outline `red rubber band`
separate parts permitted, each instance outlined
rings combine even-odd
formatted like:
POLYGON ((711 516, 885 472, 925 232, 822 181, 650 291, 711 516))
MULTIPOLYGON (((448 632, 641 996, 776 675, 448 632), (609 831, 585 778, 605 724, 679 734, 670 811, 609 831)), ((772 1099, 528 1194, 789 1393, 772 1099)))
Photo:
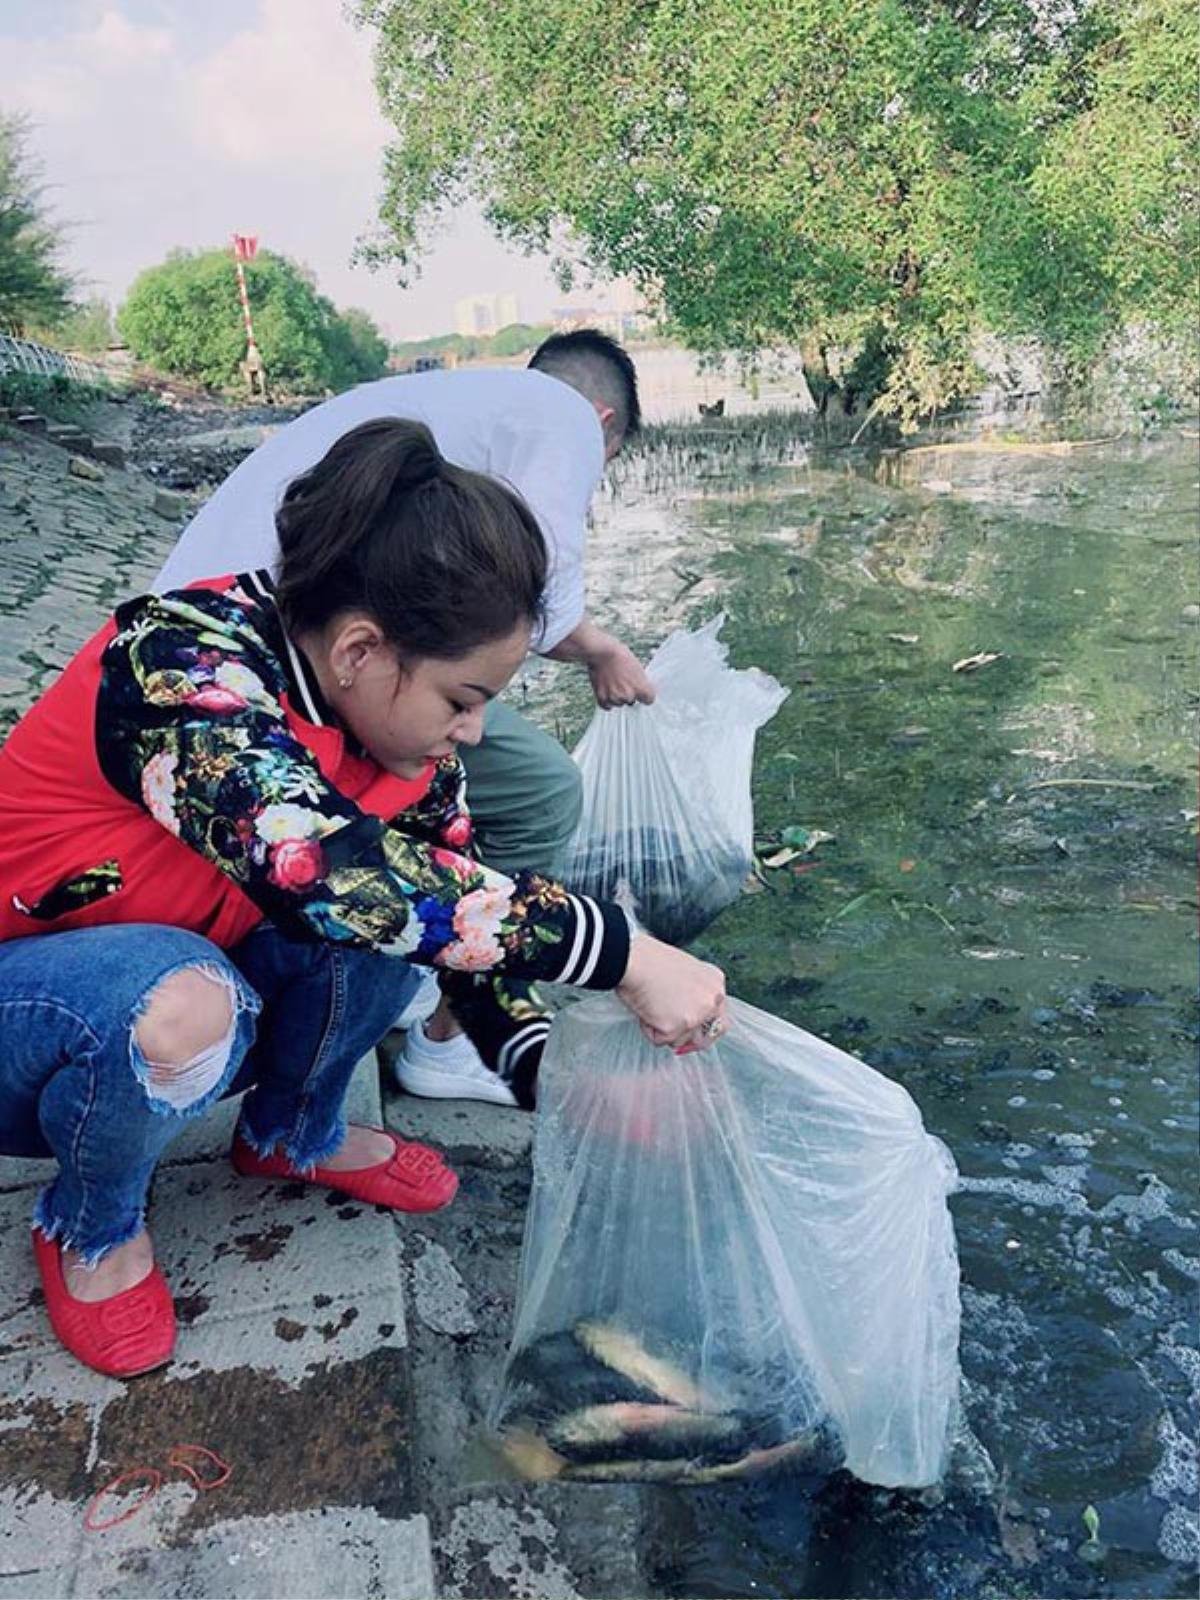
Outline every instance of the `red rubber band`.
POLYGON ((161 1473, 153 1467, 141 1466, 125 1470, 94 1494, 86 1509, 83 1524, 85 1531, 94 1533, 114 1527, 126 1521, 139 1511, 157 1491, 162 1482, 161 1473), (100 1522, 94 1519, 94 1511, 105 1495, 112 1493, 127 1481, 144 1476, 149 1480, 144 1493, 134 1504, 113 1517, 100 1522))
POLYGON ((172 1447, 167 1459, 167 1464, 180 1469, 190 1477, 199 1489, 205 1492, 222 1486, 232 1474, 232 1466, 216 1452, 202 1445, 182 1443, 172 1447), (184 1452, 191 1452, 218 1468, 218 1476, 211 1478, 201 1477, 192 1463, 186 1459, 184 1452))

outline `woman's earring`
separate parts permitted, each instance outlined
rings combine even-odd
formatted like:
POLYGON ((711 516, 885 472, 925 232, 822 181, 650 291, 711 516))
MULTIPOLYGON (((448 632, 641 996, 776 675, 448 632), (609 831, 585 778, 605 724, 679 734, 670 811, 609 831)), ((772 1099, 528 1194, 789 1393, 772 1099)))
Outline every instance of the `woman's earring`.
POLYGON ((353 686, 353 679, 350 675, 339 679, 339 687, 346 691, 353 686))

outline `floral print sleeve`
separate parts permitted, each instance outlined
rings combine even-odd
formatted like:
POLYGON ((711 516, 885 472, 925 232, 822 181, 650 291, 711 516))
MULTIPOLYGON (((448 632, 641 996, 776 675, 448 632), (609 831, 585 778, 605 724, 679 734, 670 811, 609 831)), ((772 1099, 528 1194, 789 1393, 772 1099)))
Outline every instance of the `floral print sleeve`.
POLYGON ((454 972, 499 974, 609 989, 621 980, 628 955, 628 930, 618 908, 577 895, 532 872, 505 878, 461 852, 471 839, 455 761, 435 777, 427 804, 387 825, 333 788, 287 722, 288 648, 275 610, 236 587, 224 593, 199 589, 137 599, 117 612, 117 631, 104 653, 96 719, 97 746, 107 781, 186 845, 225 874, 275 923, 293 935, 370 947, 454 972))

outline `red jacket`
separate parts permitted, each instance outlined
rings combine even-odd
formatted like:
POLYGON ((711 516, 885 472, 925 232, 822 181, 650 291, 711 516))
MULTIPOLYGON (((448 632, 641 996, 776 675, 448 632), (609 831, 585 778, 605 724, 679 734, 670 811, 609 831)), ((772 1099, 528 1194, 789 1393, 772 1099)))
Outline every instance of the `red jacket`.
MULTIPOLYGON (((264 919, 264 912, 230 877, 171 834, 143 808, 116 790, 102 772, 94 737, 102 655, 118 629, 112 619, 78 653, 59 678, 14 729, 0 753, 0 940, 116 922, 162 924, 197 931, 224 949, 234 946, 264 919)), ((313 686, 296 680, 304 664, 293 661, 290 686, 281 699, 290 733, 312 753, 329 784, 367 813, 387 821, 420 800, 430 788, 434 767, 414 781, 397 778, 348 749, 341 729, 312 720, 297 709, 296 700, 313 702, 313 686)), ((233 577, 205 582, 204 589, 228 590, 237 581, 233 577)))

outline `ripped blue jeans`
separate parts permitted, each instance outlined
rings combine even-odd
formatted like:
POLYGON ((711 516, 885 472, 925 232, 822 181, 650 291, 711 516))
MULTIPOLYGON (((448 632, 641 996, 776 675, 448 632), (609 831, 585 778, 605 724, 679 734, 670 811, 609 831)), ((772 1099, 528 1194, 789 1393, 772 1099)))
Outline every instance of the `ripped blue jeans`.
POLYGON ((262 1155, 280 1149, 298 1167, 311 1168, 336 1150, 345 1134, 342 1104, 357 1061, 385 1035, 419 982, 419 970, 396 958, 325 943, 297 944, 264 924, 229 952, 196 934, 163 925, 115 924, 0 943, 0 1154, 57 1158, 60 1171, 39 1197, 34 1223, 93 1263, 142 1231, 149 1183, 157 1162, 180 1132, 221 1098, 245 1091, 238 1132, 262 1155), (226 1035, 183 1062, 148 1062, 134 1033, 160 985, 180 972, 199 972, 222 988, 229 1003, 226 1035))

